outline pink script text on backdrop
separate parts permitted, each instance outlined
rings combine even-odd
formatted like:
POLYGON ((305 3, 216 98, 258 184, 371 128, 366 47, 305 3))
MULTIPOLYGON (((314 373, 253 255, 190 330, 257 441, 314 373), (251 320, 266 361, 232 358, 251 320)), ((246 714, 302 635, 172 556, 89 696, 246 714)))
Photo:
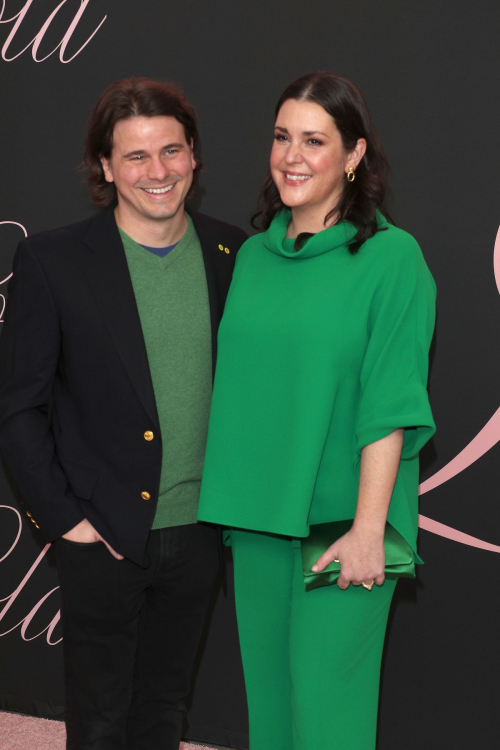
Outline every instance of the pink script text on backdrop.
MULTIPOLYGON (((17 226, 23 230, 25 238, 27 236, 27 232, 24 226, 18 222, 10 221, 0 221, 0 226, 8 224, 17 226)), ((0 323, 3 322, 3 317, 6 303, 6 299, 4 295, 0 293, 0 303, 1 307, 0 314, 0 323)), ((4 278, 5 279, 0 280, 0 286, 8 282, 12 276, 12 272, 4 278)))
MULTIPOLYGON (((483 428, 475 437, 460 453, 441 469, 420 485, 420 495, 428 492, 451 479, 466 469, 480 458, 500 441, 500 407, 483 428)), ((428 531, 457 542, 481 549, 498 553, 500 552, 500 546, 481 540, 421 515, 419 515, 419 527, 428 531)), ((500 294, 500 227, 496 236, 493 258, 494 274, 497 287, 500 294)))
POLYGON ((72 56, 66 59, 65 54, 67 46, 74 32, 91 0, 80 0, 80 5, 71 23, 62 39, 54 49, 43 57, 38 57, 39 48, 50 25, 59 11, 69 0, 62 0, 50 14, 35 37, 22 49, 9 57, 8 54, 9 48, 15 37, 34 0, 28 0, 19 12, 6 19, 6 0, 2 0, 0 15, 0 24, 14 24, 2 48, 1 56, 4 61, 11 62, 32 47, 32 57, 35 62, 42 62, 54 54, 60 48, 59 58, 62 63, 68 63, 75 59, 86 47, 105 22, 107 14, 102 20, 85 42, 72 56))
MULTIPOLYGON (((53 632, 60 620, 60 609, 56 612, 49 624, 44 627, 41 631, 35 634, 28 635, 27 629, 44 603, 60 587, 56 586, 45 594, 31 609, 27 615, 14 625, 3 632, 0 632, 0 637, 7 635, 19 628, 23 641, 31 641, 47 633, 46 638, 48 645, 56 645, 63 639, 52 640, 53 632)), ((9 610, 25 587, 42 561, 51 545, 47 543, 17 587, 8 595, 0 599, 0 604, 5 603, 0 612, 0 622, 3 621, 9 610)), ((11 511, 17 516, 18 524, 18 530, 14 540, 7 552, 0 559, 0 564, 13 552, 19 541, 22 529, 22 517, 18 510, 10 506, 0 505, 0 511, 11 511)))

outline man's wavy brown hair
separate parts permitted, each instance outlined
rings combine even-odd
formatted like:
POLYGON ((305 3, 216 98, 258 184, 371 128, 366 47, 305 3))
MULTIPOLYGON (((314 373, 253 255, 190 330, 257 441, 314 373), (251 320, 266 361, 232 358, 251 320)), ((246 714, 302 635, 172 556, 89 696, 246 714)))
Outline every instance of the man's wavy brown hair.
POLYGON ((112 153, 114 128, 118 121, 138 116, 148 117, 165 116, 173 117, 182 124, 187 142, 192 142, 196 163, 193 176, 193 183, 188 197, 192 194, 197 180, 197 174, 203 165, 197 155, 199 147, 199 138, 197 116, 180 85, 172 82, 161 82, 146 78, 125 78, 112 83, 102 94, 93 111, 89 125, 85 144, 84 167, 86 171, 91 199, 98 208, 105 208, 116 200, 116 189, 114 183, 106 182, 100 156, 109 159, 112 153))

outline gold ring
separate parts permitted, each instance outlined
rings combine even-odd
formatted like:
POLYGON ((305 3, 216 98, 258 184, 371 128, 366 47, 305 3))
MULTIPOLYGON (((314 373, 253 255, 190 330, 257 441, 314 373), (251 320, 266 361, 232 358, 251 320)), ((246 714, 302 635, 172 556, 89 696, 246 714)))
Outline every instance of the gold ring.
POLYGON ((362 587, 369 591, 371 591, 373 587, 374 583, 374 580, 371 580, 373 581, 369 584, 364 583, 366 582, 362 582, 362 587))

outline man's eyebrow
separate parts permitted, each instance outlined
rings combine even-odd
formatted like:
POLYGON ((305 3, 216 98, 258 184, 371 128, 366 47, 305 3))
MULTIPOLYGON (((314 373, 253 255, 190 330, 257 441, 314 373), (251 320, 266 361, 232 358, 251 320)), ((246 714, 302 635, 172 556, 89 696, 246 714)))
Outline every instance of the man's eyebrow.
MULTIPOLYGON (((122 155, 122 158, 128 158, 135 155, 143 155, 147 153, 147 151, 143 149, 136 149, 122 155)), ((178 142, 173 142, 163 146, 161 150, 165 150, 173 148, 185 148, 185 144, 178 142)))
POLYGON ((185 146, 186 144, 179 142, 173 142, 163 146, 163 150, 167 149, 176 148, 185 148, 185 146))
POLYGON ((122 155, 123 158, 125 158, 129 157, 133 155, 141 155, 146 153, 146 151, 145 150, 137 149, 135 150, 133 150, 122 155))
MULTIPOLYGON (((328 138, 328 134, 321 132, 323 131, 312 130, 314 131, 303 131, 302 135, 306 135, 308 136, 318 134, 320 134, 328 138)), ((279 126, 275 126, 275 130, 288 134, 288 130, 286 128, 279 126)))

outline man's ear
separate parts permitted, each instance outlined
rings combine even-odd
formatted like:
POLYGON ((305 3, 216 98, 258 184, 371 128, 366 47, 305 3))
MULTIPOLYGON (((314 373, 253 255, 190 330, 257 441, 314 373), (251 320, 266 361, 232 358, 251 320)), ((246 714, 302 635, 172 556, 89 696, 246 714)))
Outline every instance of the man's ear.
POLYGON ((101 162, 106 182, 113 183, 114 181, 110 164, 110 160, 106 159, 103 155, 100 155, 99 158, 101 162))
POLYGON ((189 144, 191 152, 192 169, 194 170, 196 168, 197 164, 196 160, 194 157, 194 152, 193 147, 194 149, 193 139, 191 139, 189 144))

